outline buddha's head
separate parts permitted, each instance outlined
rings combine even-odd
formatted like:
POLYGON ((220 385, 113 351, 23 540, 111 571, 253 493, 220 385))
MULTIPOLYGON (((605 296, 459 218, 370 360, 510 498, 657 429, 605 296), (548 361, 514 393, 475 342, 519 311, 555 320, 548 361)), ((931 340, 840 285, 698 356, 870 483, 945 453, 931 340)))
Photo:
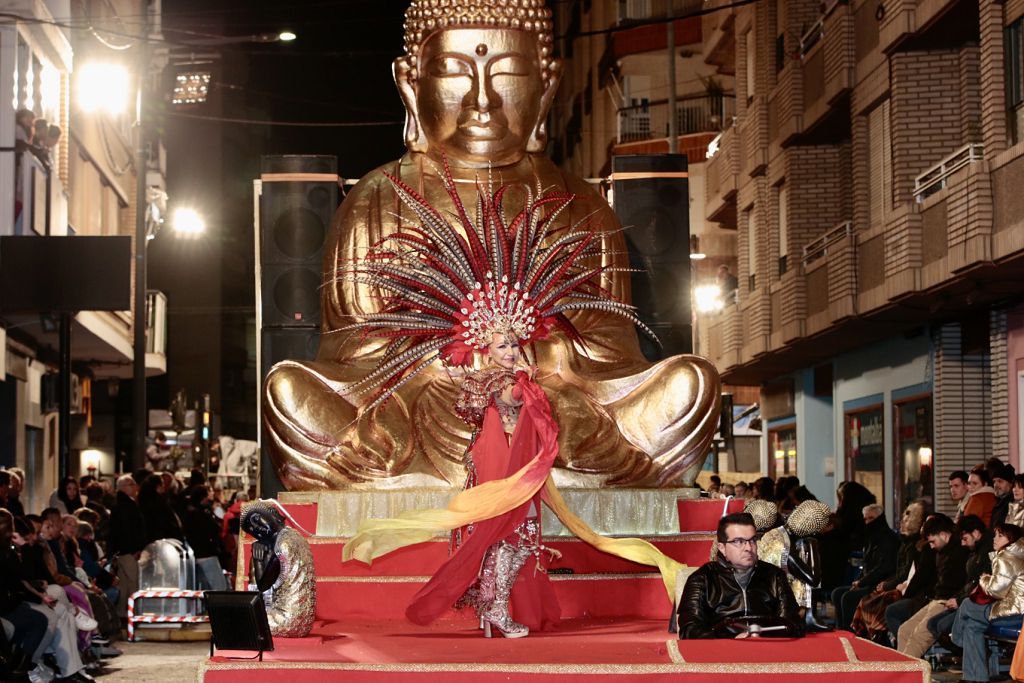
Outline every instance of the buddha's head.
POLYGON ((552 57, 552 21, 543 0, 413 0, 405 15, 405 55, 394 62, 394 76, 407 111, 406 144, 410 151, 427 153, 438 160, 444 154, 452 164, 465 167, 499 167, 517 163, 526 153, 543 151, 546 143, 545 120, 559 82, 560 63, 552 57))

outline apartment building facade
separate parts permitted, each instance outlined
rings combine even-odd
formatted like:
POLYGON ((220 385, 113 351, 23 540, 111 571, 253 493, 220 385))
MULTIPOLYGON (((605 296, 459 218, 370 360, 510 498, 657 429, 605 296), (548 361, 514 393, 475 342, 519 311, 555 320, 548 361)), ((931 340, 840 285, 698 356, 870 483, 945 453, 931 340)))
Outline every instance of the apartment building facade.
MULTIPOLYGON (((136 173, 145 172, 154 228, 164 201, 164 155, 158 141, 147 144, 151 152, 145 169, 136 169, 132 98, 121 113, 88 110, 81 105, 83 84, 76 80, 76 70, 87 64, 117 62, 129 66, 125 55, 138 52, 141 17, 149 15, 152 36, 159 36, 160 1, 134 0, 76 3, 65 0, 13 0, 5 5, 6 17, 0 25, 0 91, 13 95, 0 101, 0 213, 1 235, 58 236, 73 240, 76 235, 134 235, 137 200, 136 173), (61 129, 61 136, 46 158, 15 146, 15 113, 25 108, 61 129)), ((0 466, 22 468, 27 473, 26 508, 42 506, 57 483, 58 336, 54 317, 42 311, 38 314, 6 314, 2 321, 5 350, 0 378, 0 466)), ((134 316, 131 311, 81 311, 72 320, 72 453, 70 475, 114 473, 118 425, 131 415, 117 414, 119 381, 132 378, 134 316)), ((147 375, 165 373, 166 302, 160 292, 150 292, 148 311, 139 323, 147 325, 147 375)))
POLYGON ((551 117, 552 156, 555 162, 578 175, 608 184, 613 155, 669 153, 669 26, 673 28, 675 76, 677 152, 686 155, 689 167, 689 224, 694 243, 707 258, 693 263, 695 282, 713 281, 719 265, 729 265, 735 274, 735 231, 705 219, 704 163, 708 144, 730 124, 735 112, 734 78, 730 70, 707 62, 702 51, 704 24, 699 17, 690 16, 702 6, 700 0, 578 0, 551 4, 555 17, 556 48, 564 63, 563 77, 551 117))
POLYGON ((703 16, 707 62, 736 73, 737 119, 709 151, 705 174, 705 216, 737 234, 738 300, 705 320, 702 345, 728 382, 760 386, 766 433, 761 468, 772 475, 796 474, 819 496, 830 501, 839 482, 856 479, 873 490, 892 515, 916 496, 932 498, 941 511, 951 509, 945 477, 995 455, 1020 467, 1024 352, 1024 287, 1020 285, 1024 256, 1021 32, 1024 2, 976 0, 863 0, 839 1, 761 0, 703 16))

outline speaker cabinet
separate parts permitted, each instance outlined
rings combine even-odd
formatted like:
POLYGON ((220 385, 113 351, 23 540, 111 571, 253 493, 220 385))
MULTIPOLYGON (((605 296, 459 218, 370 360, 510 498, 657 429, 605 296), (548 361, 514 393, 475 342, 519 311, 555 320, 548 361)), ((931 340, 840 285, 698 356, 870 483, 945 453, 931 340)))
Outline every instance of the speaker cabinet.
POLYGON ((632 299, 640 317, 658 336, 664 348, 660 349, 641 335, 642 348, 649 359, 656 360, 666 356, 692 352, 692 330, 689 243, 690 234, 687 159, 685 155, 634 155, 614 157, 612 161, 615 212, 624 227, 631 266, 641 271, 632 274, 632 299))
POLYGON ((261 326, 317 326, 320 319, 320 287, 323 281, 323 248, 338 201, 337 158, 330 156, 263 156, 262 163, 258 229, 261 326))
POLYGON ((320 332, 318 327, 307 325, 305 326, 271 327, 264 327, 261 331, 261 344, 260 375, 261 383, 274 364, 286 360, 314 360, 317 354, 320 332))

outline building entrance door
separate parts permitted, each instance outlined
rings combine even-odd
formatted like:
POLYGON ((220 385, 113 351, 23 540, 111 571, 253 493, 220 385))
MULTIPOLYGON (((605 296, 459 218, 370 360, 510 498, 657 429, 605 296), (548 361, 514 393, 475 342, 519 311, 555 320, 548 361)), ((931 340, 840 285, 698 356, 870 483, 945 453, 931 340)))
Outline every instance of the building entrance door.
POLYGON ((884 501, 885 459, 884 428, 884 405, 879 404, 844 413, 847 479, 860 483, 872 492, 878 501, 884 501))

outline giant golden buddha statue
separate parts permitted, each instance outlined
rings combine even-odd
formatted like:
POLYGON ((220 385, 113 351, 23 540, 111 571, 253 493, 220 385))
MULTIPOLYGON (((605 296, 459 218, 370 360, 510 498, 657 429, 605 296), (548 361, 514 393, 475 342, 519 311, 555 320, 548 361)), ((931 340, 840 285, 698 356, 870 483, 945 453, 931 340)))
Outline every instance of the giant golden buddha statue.
MULTIPOLYGON (((414 0, 405 15, 406 54, 394 62, 394 76, 407 113, 405 156, 366 175, 347 196, 334 219, 326 250, 322 313, 323 333, 316 362, 287 361, 274 366, 264 385, 264 442, 283 482, 290 490, 396 487, 434 481, 460 486, 466 477, 462 458, 471 434, 452 409, 459 387, 440 364, 416 376, 383 405, 367 411, 362 397, 345 394, 346 386, 368 374, 382 350, 382 341, 335 331, 380 305, 374 287, 333 277, 338 264, 351 263, 400 222, 416 222, 396 195, 385 173, 401 179, 442 210, 451 204, 439 178, 439 166, 447 159, 467 207, 476 206, 477 179, 573 192, 577 197, 557 220, 565 225, 593 214, 611 265, 627 267, 628 259, 619 223, 607 203, 582 180, 557 168, 542 153, 546 144, 545 121, 558 86, 561 63, 552 56, 551 14, 542 0, 414 0)), ((572 319, 586 340, 586 354, 557 333, 535 345, 537 378, 550 398, 560 430, 559 481, 564 486, 648 486, 691 485, 706 456, 718 419, 720 382, 712 364, 697 356, 673 356, 652 365, 642 357, 633 325, 614 316, 582 311, 572 319)), ((608 287, 614 296, 629 302, 629 274, 611 272, 608 287)), ((511 191, 506 202, 513 206, 517 199, 511 191)))

